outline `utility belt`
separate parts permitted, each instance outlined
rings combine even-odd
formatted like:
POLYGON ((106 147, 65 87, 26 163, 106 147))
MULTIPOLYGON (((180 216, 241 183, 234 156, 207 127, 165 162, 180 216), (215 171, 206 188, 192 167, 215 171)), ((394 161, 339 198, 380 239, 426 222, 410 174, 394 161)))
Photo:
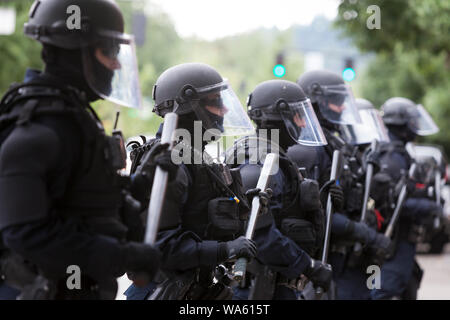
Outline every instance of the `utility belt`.
POLYGON ((101 288, 91 279, 82 275, 80 281, 81 289, 71 289, 67 288, 66 278, 64 277, 59 280, 50 279, 41 273, 36 266, 30 263, 17 254, 9 252, 4 252, 0 259, 0 271, 2 280, 9 286, 20 291, 17 300, 97 300, 99 299, 112 300, 116 297, 117 287, 116 279, 112 279, 108 284, 103 284, 101 288))
POLYGON ((278 272, 277 277, 276 285, 286 287, 292 290, 298 291, 302 291, 305 287, 307 283, 308 279, 300 277, 292 279, 288 278, 283 275, 279 273, 278 272))
POLYGON ((378 257, 377 252, 375 248, 368 247, 364 247, 364 245, 360 251, 355 251, 355 246, 352 246, 348 252, 346 259, 346 267, 353 268, 361 268, 365 270, 368 266, 373 265, 381 265, 383 262, 385 257, 378 257))
POLYGON ((331 244, 330 248, 330 252, 333 253, 337 253, 341 254, 345 256, 349 251, 350 246, 347 244, 343 244, 337 243, 339 244, 331 244))
MULTIPOLYGON (((8 250, 4 250, 2 255, 0 258, 0 271, 2 280, 9 286, 15 289, 22 291, 26 288, 32 286, 39 274, 35 267, 20 256, 11 252, 8 250)), ((42 282, 40 279, 38 282, 42 282)))
POLYGON ((214 283, 214 272, 208 268, 196 268, 180 273, 168 273, 167 275, 160 273, 156 276, 155 281, 157 284, 155 291, 150 295, 149 300, 231 300, 232 296, 232 290, 227 284, 221 281, 214 283))

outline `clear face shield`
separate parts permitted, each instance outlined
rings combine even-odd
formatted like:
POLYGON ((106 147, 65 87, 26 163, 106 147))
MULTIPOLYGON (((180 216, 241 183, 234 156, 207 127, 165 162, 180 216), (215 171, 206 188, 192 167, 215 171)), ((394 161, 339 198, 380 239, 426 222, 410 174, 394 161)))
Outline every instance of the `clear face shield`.
POLYGON ((321 86, 323 95, 319 103, 319 108, 322 116, 330 122, 342 125, 347 125, 360 124, 361 120, 358 111, 351 88, 347 85, 332 85, 328 86, 321 86))
POLYGON ((196 103, 192 103, 192 107, 198 119, 202 121, 202 125, 206 130, 215 129, 219 130, 222 136, 235 136, 252 135, 255 131, 250 119, 236 95, 226 80, 224 82, 211 86, 200 88, 195 88, 198 95, 198 99, 196 103))
POLYGON ((374 109, 360 109, 359 112, 362 124, 358 125, 349 125, 343 127, 344 136, 346 136, 346 140, 349 144, 358 145, 366 144, 370 143, 374 140, 381 142, 388 142, 390 141, 387 130, 378 111, 374 109))
POLYGON ((432 158, 439 166, 444 160, 443 155, 441 150, 438 148, 434 146, 428 145, 419 145, 412 143, 408 143, 406 146, 406 150, 407 150, 411 157, 418 161, 424 161, 424 159, 428 159, 432 158))
POLYGON ((114 32, 110 32, 102 36, 106 37, 95 46, 83 48, 83 60, 84 74, 91 89, 101 97, 112 102, 123 106, 135 108, 141 108, 142 103, 137 61, 134 38, 131 36, 114 32))
POLYGON ((417 105, 411 116, 411 120, 409 121, 408 125, 411 130, 418 135, 422 136, 426 136, 431 135, 436 133, 440 130, 429 114, 422 105, 417 105))
POLYGON ((287 108, 282 109, 278 108, 288 132, 292 139, 303 145, 312 146, 322 146, 327 144, 327 141, 315 113, 312 105, 309 99, 297 102, 289 102, 287 108))

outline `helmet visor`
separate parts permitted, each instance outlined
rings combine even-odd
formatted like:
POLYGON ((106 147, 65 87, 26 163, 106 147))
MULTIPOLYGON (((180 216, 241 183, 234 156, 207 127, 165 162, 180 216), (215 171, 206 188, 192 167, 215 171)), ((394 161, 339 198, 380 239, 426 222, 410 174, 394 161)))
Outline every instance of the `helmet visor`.
POLYGON ((223 136, 235 136, 252 135, 255 131, 251 121, 233 90, 226 80, 224 82, 211 86, 200 88, 196 88, 199 98, 198 103, 193 103, 192 107, 198 118, 202 122, 204 129, 218 129, 223 136))
POLYGON ((439 148, 429 145, 419 145, 411 143, 408 143, 406 146, 407 152, 408 150, 409 155, 417 161, 423 161, 423 159, 426 159, 433 158, 436 163, 440 165, 443 161, 443 156, 442 152, 439 148))
POLYGON ((377 110, 373 109, 364 109, 358 110, 363 124, 357 125, 349 125, 343 127, 344 133, 347 142, 354 145, 358 145, 370 143, 374 140, 382 142, 388 142, 390 141, 387 130, 377 110))
POLYGON ((312 105, 309 99, 297 102, 289 102, 288 107, 283 110, 280 110, 281 115, 287 130, 292 139, 303 145, 312 146, 322 146, 327 144, 326 139, 315 113, 312 105))
POLYGON ((347 85, 331 85, 329 86, 322 86, 323 96, 319 104, 320 111, 324 118, 333 123, 344 125, 360 124, 361 120, 358 111, 351 88, 347 85))
POLYGON ((135 108, 141 108, 142 103, 137 61, 134 41, 131 36, 126 40, 122 38, 110 39, 100 42, 97 47, 91 48, 87 47, 83 49, 83 57, 84 73, 90 87, 95 92, 102 98, 123 106, 135 108))
POLYGON ((429 114, 422 105, 417 105, 413 115, 412 115, 408 124, 411 130, 418 135, 423 136, 431 135, 436 133, 440 130, 429 114))

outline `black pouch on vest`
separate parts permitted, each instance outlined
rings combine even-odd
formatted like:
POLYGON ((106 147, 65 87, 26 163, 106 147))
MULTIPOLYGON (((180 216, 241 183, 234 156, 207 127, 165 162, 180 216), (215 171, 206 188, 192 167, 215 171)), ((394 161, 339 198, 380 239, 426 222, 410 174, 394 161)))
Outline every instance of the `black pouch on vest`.
POLYGON ((319 187, 318 183, 314 180, 306 179, 301 182, 300 187, 300 198, 301 196, 300 202, 302 211, 307 211, 318 210, 320 207, 320 198, 319 187))
POLYGON ((363 193, 363 186, 361 185, 358 187, 352 187, 348 193, 346 195, 345 200, 346 198, 345 205, 346 211, 350 213, 355 212, 360 212, 362 207, 362 200, 364 196, 363 193))
POLYGON ((106 136, 108 144, 108 154, 112 167, 116 170, 120 170, 126 168, 126 162, 127 156, 123 137, 121 131, 115 130, 112 136, 106 136))
POLYGON ((237 234, 241 229, 241 222, 240 222, 238 205, 235 200, 223 197, 213 199, 208 202, 208 213, 209 221, 212 227, 211 233, 215 238, 219 237, 225 237, 237 234))
POLYGON ((316 248, 316 235, 314 227, 312 223, 306 220, 294 218, 286 218, 281 221, 281 232, 285 235, 291 239, 296 243, 306 252, 310 255, 314 255, 316 248))

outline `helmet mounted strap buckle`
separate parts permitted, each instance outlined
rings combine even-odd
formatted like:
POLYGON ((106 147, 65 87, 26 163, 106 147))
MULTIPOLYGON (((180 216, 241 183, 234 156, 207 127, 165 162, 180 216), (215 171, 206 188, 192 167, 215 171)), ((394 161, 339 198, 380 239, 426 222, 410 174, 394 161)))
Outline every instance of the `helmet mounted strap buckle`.
POLYGON ((183 104, 190 101, 198 99, 198 95, 197 91, 193 86, 188 84, 188 85, 183 86, 180 92, 180 93, 176 99, 176 102, 179 104, 183 104))

